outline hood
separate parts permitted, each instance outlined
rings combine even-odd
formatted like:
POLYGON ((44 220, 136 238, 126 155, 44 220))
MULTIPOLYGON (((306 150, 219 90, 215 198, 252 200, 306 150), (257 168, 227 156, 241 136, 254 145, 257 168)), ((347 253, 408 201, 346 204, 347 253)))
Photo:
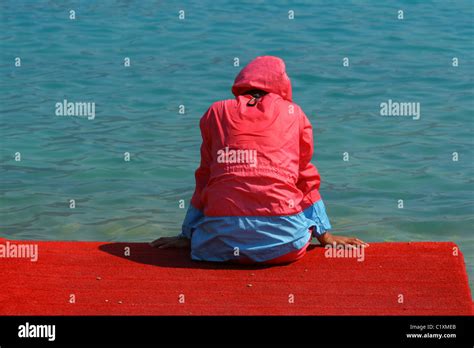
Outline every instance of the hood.
POLYGON ((284 100, 292 101, 292 91, 290 79, 286 73, 285 65, 284 61, 280 58, 272 56, 262 56, 254 59, 240 71, 235 80, 232 89, 232 93, 237 97, 247 91, 253 89, 259 89, 271 93, 279 94, 284 100))

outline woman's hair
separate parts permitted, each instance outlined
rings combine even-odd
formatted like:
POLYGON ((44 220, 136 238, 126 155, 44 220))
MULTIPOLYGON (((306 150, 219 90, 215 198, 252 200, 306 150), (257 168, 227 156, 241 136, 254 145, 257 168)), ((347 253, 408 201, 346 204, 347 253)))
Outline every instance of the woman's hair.
POLYGON ((243 95, 248 95, 246 94, 252 95, 252 97, 256 98, 260 98, 265 95, 269 93, 259 89, 251 89, 253 90, 249 90, 243 93, 243 95))

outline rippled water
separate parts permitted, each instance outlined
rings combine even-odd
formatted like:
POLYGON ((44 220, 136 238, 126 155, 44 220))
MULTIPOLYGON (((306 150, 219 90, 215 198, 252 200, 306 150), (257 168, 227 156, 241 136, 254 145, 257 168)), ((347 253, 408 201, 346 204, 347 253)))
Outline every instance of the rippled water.
POLYGON ((1 142, 1 235, 12 238, 145 241, 178 233, 185 211, 178 206, 181 199, 188 202, 193 191, 193 173, 199 161, 199 118, 213 101, 231 97, 230 86, 240 67, 234 67, 234 57, 239 57, 242 66, 257 55, 277 55, 285 59, 294 89, 294 100, 302 106, 315 127, 315 162, 323 176, 322 193, 336 232, 358 235, 368 241, 402 241, 417 240, 456 241, 465 255, 472 284, 474 259, 472 178, 473 174, 473 1, 412 1, 384 4, 373 1, 302 1, 289 5, 275 1, 195 1, 178 4, 156 1, 68 1, 6 1, 0 3, 1 142), (96 102, 96 119, 55 116, 55 103, 63 100, 96 102), (379 116, 379 104, 388 100, 421 103, 421 119, 379 116), (131 152, 131 162, 123 161, 123 152, 131 152), (343 56, 350 58, 350 67, 342 67, 343 56), (124 56, 131 59, 131 67, 123 67, 124 56), (397 10, 404 10, 404 20, 397 20, 397 10), (288 20, 288 10, 295 10, 295 20, 288 20), (452 57, 459 57, 459 67, 452 67, 452 57), (69 199, 76 199, 76 209, 69 209, 69 199), (70 9, 76 10, 76 20, 69 20, 70 9), (180 9, 185 10, 185 21, 177 18, 180 9), (452 152, 459 152, 459 162, 452 161, 452 152), (14 67, 15 57, 21 57, 21 67, 14 67), (177 111, 180 104, 186 107, 184 116, 177 111), (21 161, 14 161, 15 152, 21 152, 21 161), (399 198, 404 200, 404 209, 397 208, 399 198), (343 152, 349 152, 349 161, 343 161, 343 152))

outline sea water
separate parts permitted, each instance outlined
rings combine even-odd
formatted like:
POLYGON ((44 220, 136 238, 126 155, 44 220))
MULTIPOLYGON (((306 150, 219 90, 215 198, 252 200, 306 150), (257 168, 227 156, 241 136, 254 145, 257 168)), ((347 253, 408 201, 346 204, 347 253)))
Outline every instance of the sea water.
POLYGON ((1 236, 16 239, 128 241, 150 241, 158 237, 178 234, 194 188, 194 171, 199 163, 199 119, 213 101, 234 97, 229 90, 237 72, 255 56, 276 55, 284 58, 293 86, 294 101, 302 107, 314 126, 315 153, 313 159, 322 176, 321 190, 335 233, 354 235, 366 241, 455 241, 465 255, 473 289, 474 242, 473 193, 473 10, 473 1, 408 1, 392 2, 370 1, 201 1, 5 1, 0 2, 0 178, 1 236), (94 114, 77 112, 78 105, 88 111, 94 105, 94 114))

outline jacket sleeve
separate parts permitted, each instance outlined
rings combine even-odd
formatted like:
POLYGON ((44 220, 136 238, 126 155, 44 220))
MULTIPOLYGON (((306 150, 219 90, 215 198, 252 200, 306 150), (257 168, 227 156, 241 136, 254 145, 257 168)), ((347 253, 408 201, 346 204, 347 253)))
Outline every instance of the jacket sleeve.
POLYGON ((313 235, 319 236, 329 231, 332 227, 328 218, 324 204, 319 193, 320 181, 320 176, 316 168, 311 162, 314 148, 312 127, 305 114, 301 110, 300 129, 300 162, 299 177, 297 182, 297 186, 303 193, 302 207, 304 215, 313 222, 313 235))
POLYGON ((296 186, 303 192, 303 199, 301 203, 303 210, 320 199, 319 189, 320 185, 320 176, 315 166, 311 162, 314 148, 312 127, 306 115, 301 110, 300 117, 300 155, 299 174, 296 186))
POLYGON ((200 126, 202 141, 200 152, 201 158, 199 167, 195 172, 195 190, 191 200, 191 203, 187 211, 182 227, 181 237, 191 238, 194 227, 204 215, 203 212, 204 208, 202 200, 202 193, 209 180, 210 174, 210 166, 212 162, 211 148, 211 144, 208 130, 209 128, 209 117, 212 112, 212 107, 206 111, 200 121, 200 126))

